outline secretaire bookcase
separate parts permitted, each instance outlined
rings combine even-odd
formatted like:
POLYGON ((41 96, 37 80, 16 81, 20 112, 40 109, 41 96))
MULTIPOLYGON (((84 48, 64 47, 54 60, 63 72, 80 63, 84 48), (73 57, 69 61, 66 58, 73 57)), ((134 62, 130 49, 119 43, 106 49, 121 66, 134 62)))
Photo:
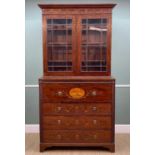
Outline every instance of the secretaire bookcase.
POLYGON ((114 127, 115 123, 115 79, 111 77, 111 43, 112 9, 116 4, 99 4, 95 5, 83 4, 72 5, 42 4, 38 4, 42 11, 43 50, 43 77, 39 79, 40 116, 40 151, 44 151, 47 148, 56 146, 97 147, 108 149, 113 153, 115 150, 115 131, 114 127))

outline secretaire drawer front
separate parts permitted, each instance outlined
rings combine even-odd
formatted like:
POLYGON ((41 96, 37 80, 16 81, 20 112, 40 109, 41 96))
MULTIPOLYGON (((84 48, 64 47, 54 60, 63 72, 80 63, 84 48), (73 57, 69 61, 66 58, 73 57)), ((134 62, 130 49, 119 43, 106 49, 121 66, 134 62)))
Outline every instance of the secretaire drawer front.
POLYGON ((84 84, 80 84, 82 83, 76 84, 70 84, 62 83, 64 84, 54 83, 44 83, 40 85, 41 89, 41 99, 45 99, 47 101, 62 101, 66 102, 71 101, 91 101, 102 100, 111 101, 112 99, 112 91, 113 87, 112 83, 94 83, 88 84, 90 83, 84 84))
POLYGON ((110 115, 112 112, 112 104, 110 103, 94 103, 90 102, 88 103, 57 103, 43 103, 42 106, 43 115, 78 115, 82 114, 87 115, 110 115))
POLYGON ((43 137, 43 141, 47 143, 105 143, 112 142, 112 135, 110 130, 92 130, 94 131, 89 130, 85 131, 75 130, 65 131, 67 130, 60 130, 54 131, 48 130, 44 130, 43 137))
POLYGON ((110 116, 78 116, 74 117, 76 116, 43 116, 43 129, 49 129, 47 130, 58 129, 111 129, 112 127, 112 121, 110 116))

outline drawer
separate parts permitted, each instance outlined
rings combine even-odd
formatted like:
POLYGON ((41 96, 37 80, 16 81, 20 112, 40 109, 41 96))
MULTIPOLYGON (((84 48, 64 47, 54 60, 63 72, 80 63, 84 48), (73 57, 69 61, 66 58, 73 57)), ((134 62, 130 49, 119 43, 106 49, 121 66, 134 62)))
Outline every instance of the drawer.
POLYGON ((48 143, 102 143, 107 142, 105 143, 112 142, 112 132, 109 130, 97 130, 93 131, 89 130, 85 131, 75 130, 65 131, 67 130, 59 130, 55 131, 45 130, 43 132, 43 142, 48 143))
POLYGON ((87 115, 108 115, 112 113, 112 104, 110 103, 95 103, 89 102, 91 103, 77 103, 73 104, 69 103, 43 103, 42 105, 42 109, 43 115, 78 115, 82 114, 87 115))
POLYGON ((103 117, 97 116, 77 116, 79 117, 71 116, 43 116, 42 121, 42 125, 43 129, 47 130, 60 129, 70 129, 68 130, 75 129, 111 129, 112 127, 112 120, 110 116, 101 116, 103 117))
POLYGON ((71 102, 92 101, 100 101, 102 100, 107 101, 111 101, 113 96, 112 97, 113 85, 112 83, 73 83, 75 84, 69 83, 43 83, 41 84, 40 85, 40 98, 45 101, 53 101, 57 102, 57 101, 66 103, 71 102))

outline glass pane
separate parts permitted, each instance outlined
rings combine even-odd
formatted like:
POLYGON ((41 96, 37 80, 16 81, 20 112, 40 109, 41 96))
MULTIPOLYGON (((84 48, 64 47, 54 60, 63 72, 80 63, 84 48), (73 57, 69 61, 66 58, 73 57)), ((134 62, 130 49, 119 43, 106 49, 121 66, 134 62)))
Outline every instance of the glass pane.
POLYGON ((59 61, 65 61, 66 57, 66 47, 62 46, 63 47, 59 46, 54 46, 52 47, 53 51, 52 49, 52 56, 53 54, 52 60, 59 61))
POLYGON ((82 58, 81 67, 81 71, 87 72, 89 71, 101 72, 106 71, 106 55, 107 37, 107 19, 97 18, 99 19, 82 19, 82 34, 81 41, 82 47, 81 45, 82 51, 82 58))
POLYGON ((53 19, 53 24, 66 24, 66 19, 53 19))
POLYGON ((70 44, 72 43, 72 30, 68 30, 67 33, 68 33, 67 36, 67 43, 70 44))
POLYGON ((52 72, 61 71, 72 71, 72 19, 47 19, 47 44, 48 62, 48 71, 54 71, 52 72))
POLYGON ((88 24, 101 24, 101 19, 88 19, 88 24))
POLYGON ((87 41, 87 31, 86 30, 82 30, 82 43, 86 43, 87 41))
POLYGON ((65 43, 66 39, 66 30, 53 30, 53 35, 52 42, 55 43, 59 44, 60 43, 65 43))
POLYGON ((82 19, 82 24, 86 24, 87 23, 87 19, 82 19))
POLYGON ((72 20, 71 19, 67 19, 67 24, 72 24, 72 20))
POLYGON ((89 46, 87 52, 88 50, 88 55, 87 59, 88 61, 91 60, 93 61, 94 59, 94 61, 99 60, 100 60, 100 47, 96 46, 89 46))
POLYGON ((94 30, 90 30, 89 28, 88 33, 88 38, 87 42, 90 43, 100 43, 101 41, 101 32, 94 30))
POLYGON ((52 24, 52 20, 51 19, 47 19, 47 24, 49 24, 47 25, 52 24))
POLYGON ((101 32, 101 44, 102 42, 105 47, 107 44, 107 32, 101 32))

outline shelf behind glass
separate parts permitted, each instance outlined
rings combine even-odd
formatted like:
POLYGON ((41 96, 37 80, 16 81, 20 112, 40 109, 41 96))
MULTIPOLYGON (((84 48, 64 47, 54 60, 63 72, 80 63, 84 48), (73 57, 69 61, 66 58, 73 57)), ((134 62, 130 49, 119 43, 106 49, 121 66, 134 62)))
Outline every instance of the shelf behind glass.
POLYGON ((47 22, 47 49, 48 61, 47 63, 48 67, 48 71, 53 72, 59 72, 72 71, 72 19, 48 19, 47 22))

